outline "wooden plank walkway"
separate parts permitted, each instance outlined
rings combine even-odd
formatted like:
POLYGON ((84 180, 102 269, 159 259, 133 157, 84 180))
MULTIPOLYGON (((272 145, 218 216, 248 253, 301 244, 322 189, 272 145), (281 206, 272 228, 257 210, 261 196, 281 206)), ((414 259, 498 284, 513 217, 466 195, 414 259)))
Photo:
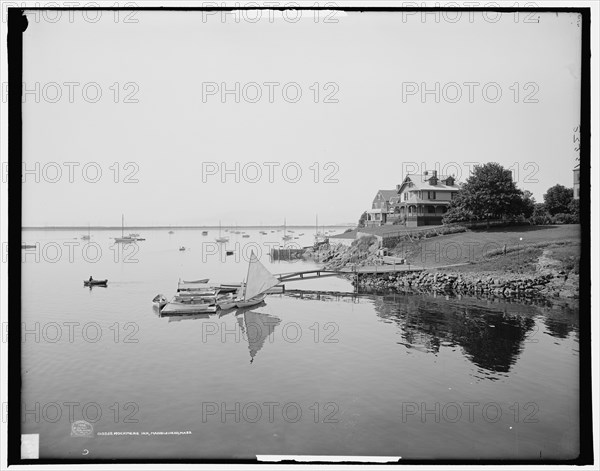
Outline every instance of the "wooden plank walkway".
POLYGON ((298 280, 319 278, 331 276, 363 274, 393 273, 402 272, 415 272, 422 271, 423 269, 408 265, 387 265, 379 266, 375 265, 371 266, 347 267, 335 270, 321 269, 285 273, 274 275, 281 281, 293 281, 298 280))

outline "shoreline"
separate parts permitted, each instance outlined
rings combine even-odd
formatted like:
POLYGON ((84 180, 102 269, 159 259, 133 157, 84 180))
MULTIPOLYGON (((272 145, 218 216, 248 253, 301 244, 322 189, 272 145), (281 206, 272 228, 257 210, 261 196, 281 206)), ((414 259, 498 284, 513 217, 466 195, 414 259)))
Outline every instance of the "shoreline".
POLYGON ((538 228, 539 237, 534 238, 520 228, 509 228, 502 231, 470 231, 413 241, 409 245, 402 241, 382 254, 382 242, 376 238, 367 236, 356 239, 349 245, 332 245, 324 252, 307 251, 305 256, 318 258, 330 269, 364 266, 383 266, 385 255, 402 261, 399 267, 413 267, 414 271, 360 274, 349 277, 353 284, 360 289, 380 291, 412 292, 453 295, 481 295, 503 299, 553 299, 562 298, 574 300, 579 298, 579 251, 580 241, 578 231, 568 232, 564 229, 538 228), (511 238, 520 241, 515 245, 504 245, 504 249, 473 252, 473 257, 461 263, 449 264, 432 257, 422 264, 423 255, 429 253, 433 247, 441 247, 436 256, 446 247, 497 243, 511 238), (520 237, 529 239, 527 245, 521 241, 520 237))

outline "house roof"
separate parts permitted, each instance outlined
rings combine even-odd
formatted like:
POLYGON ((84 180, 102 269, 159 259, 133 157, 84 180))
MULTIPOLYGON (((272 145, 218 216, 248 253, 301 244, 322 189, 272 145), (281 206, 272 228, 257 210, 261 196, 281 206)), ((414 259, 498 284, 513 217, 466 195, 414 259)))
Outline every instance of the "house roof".
POLYGON ((398 192, 401 192, 405 185, 410 182, 414 185, 409 189, 414 190, 441 190, 458 191, 460 186, 455 180, 455 185, 447 185, 441 182, 451 176, 443 175, 438 175, 437 178, 438 181, 436 185, 431 185, 428 180, 433 176, 429 174, 427 175, 421 174, 408 174, 405 178, 398 192))
POLYGON ((382 197, 387 201, 395 197, 397 197, 398 194, 396 189, 392 189, 394 190, 379 190, 375 198, 377 198, 377 196, 381 194, 382 197))

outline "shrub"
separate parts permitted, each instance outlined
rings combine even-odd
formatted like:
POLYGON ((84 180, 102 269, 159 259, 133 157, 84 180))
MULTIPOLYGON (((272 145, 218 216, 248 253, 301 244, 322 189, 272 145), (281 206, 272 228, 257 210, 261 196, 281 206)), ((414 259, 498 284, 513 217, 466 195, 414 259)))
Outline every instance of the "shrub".
POLYGON ((552 222, 555 224, 575 224, 579 222, 579 220, 577 216, 572 214, 566 213, 556 213, 552 218, 552 222))

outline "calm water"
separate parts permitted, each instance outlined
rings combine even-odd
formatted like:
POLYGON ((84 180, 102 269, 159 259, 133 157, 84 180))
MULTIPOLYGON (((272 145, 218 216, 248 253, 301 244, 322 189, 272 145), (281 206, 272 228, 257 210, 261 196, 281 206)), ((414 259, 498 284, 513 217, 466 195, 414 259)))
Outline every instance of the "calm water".
MULTIPOLYGON (((140 230, 146 240, 121 252, 110 248, 119 231, 92 231, 93 246, 86 253, 75 231, 24 231, 23 242, 40 244, 39 260, 30 249, 22 266, 23 323, 28 332, 23 341, 23 408, 23 433, 40 433, 40 458, 67 458, 97 458, 253 458, 257 455, 288 454, 382 455, 410 458, 574 458, 578 453, 579 330, 577 306, 547 307, 481 300, 409 295, 352 297, 274 295, 254 311, 207 316, 161 318, 150 302, 156 293, 174 294, 178 279, 210 277, 212 281, 242 281, 248 266, 240 252, 255 250, 272 273, 281 273, 314 267, 306 263, 268 263, 267 244, 280 242, 282 233, 261 234, 249 229, 250 239, 230 234, 236 257, 213 256, 215 229, 204 238, 199 230, 176 230, 171 236, 166 230, 140 230), (86 420, 93 425, 93 437, 71 437, 71 422, 86 420), (84 278, 110 279, 108 288, 82 288, 84 278), (126 437, 115 432, 138 433, 126 437), (158 432, 186 433, 164 435, 158 432)), ((348 280, 327 278, 286 284, 287 288, 353 291, 348 280)), ((312 241, 312 229, 291 229, 305 235, 293 242, 308 246, 312 241)))

